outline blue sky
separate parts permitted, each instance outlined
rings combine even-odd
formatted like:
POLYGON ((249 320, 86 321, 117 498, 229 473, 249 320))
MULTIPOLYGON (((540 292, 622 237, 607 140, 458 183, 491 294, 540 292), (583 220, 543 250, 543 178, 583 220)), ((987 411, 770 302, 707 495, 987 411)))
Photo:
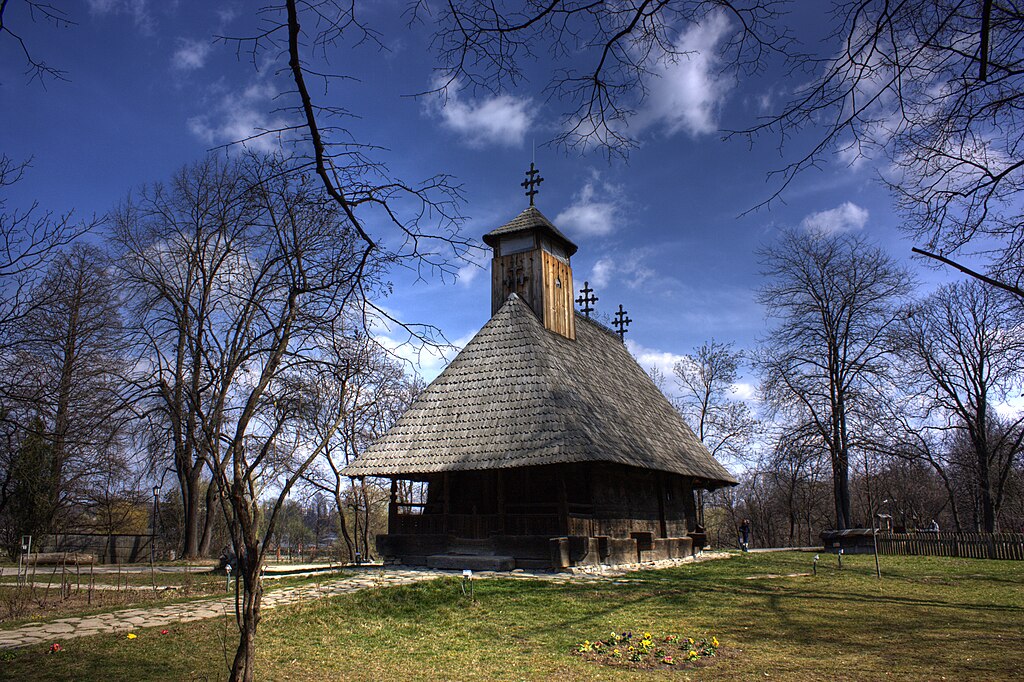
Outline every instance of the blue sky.
MULTIPOLYGON (((755 295, 760 279, 755 251, 787 226, 863 232, 903 260, 913 245, 901 237, 885 191, 875 181, 876 167, 841 155, 802 175, 772 207, 740 216, 772 193, 765 174, 784 163, 772 138, 754 145, 722 139, 721 129, 745 127, 777 108, 796 83, 771 69, 755 77, 736 79, 721 72, 712 51, 734 28, 721 16, 711 16, 698 28, 679 33, 680 44, 698 52, 663 71, 629 125, 642 143, 625 164, 597 153, 579 154, 544 145, 559 129, 560 103, 547 100, 544 89, 550 65, 542 58, 528 67, 527 80, 507 94, 459 91, 446 101, 409 95, 429 89, 436 77, 429 48, 430 26, 406 26, 403 2, 387 0, 361 5, 362 17, 379 31, 386 51, 370 45, 332 50, 332 68, 359 79, 314 87, 314 95, 357 115, 346 124, 358 139, 390 149, 384 157, 395 175, 415 179, 446 171, 463 184, 467 235, 477 238, 515 216, 528 204, 519 185, 533 153, 545 179, 536 206, 580 246, 572 262, 577 289, 588 279, 599 297, 598 310, 609 315, 621 302, 634 322, 627 337, 641 364, 669 369, 674 359, 713 337, 749 349, 767 326, 755 295)), ((272 125, 287 88, 268 61, 255 64, 212 36, 245 34, 253 29, 255 4, 129 0, 91 0, 70 7, 75 26, 60 29, 31 19, 15 4, 4 19, 20 30, 33 53, 67 72, 67 82, 27 83, 18 53, 10 41, 0 44, 0 148, 14 159, 32 158, 32 170, 14 191, 9 204, 21 207, 36 199, 46 209, 101 215, 140 183, 162 180, 215 146, 249 135, 254 127, 272 125)), ((465 343, 489 316, 488 271, 466 263, 458 281, 415 281, 411 273, 394 272, 395 294, 381 303, 404 321, 433 323, 455 344, 465 343)), ((798 3, 789 22, 810 47, 825 24, 817 3, 798 3)), ((925 282, 944 281, 952 276, 907 262, 925 282)), ((441 360, 427 357, 422 371, 429 379, 439 371, 441 360)), ((815 133, 810 130, 787 148, 794 153, 815 133)), ((739 393, 747 397, 754 380, 748 374, 739 393)))

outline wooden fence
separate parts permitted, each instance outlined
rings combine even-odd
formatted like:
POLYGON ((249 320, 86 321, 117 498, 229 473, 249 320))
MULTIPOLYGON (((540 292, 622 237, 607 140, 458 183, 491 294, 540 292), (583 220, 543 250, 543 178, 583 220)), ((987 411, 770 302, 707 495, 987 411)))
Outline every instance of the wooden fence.
POLYGON ((913 555, 1024 560, 1024 533, 968 533, 920 531, 908 533, 894 533, 880 532, 877 536, 878 553, 884 555, 913 555))

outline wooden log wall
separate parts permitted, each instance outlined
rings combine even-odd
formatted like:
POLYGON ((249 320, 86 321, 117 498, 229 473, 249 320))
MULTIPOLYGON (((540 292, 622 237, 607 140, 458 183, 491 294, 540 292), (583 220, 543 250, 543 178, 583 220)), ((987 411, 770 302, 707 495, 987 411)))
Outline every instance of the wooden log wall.
POLYGON ((910 555, 1017 560, 1024 560, 1024 533, 978 533, 936 532, 924 531, 908 533, 878 533, 877 538, 878 553, 884 555, 910 555))

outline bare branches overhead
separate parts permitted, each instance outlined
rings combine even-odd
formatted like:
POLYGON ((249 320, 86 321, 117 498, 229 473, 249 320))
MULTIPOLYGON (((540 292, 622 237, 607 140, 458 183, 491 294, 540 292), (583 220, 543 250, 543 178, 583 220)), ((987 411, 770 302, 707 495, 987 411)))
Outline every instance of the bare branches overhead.
POLYGON ((350 77, 342 71, 334 71, 330 61, 339 47, 369 44, 385 49, 378 33, 357 18, 355 4, 337 0, 289 0, 260 9, 258 30, 249 35, 217 37, 251 59, 255 67, 265 68, 268 62, 295 87, 278 94, 279 112, 288 122, 273 130, 261 130, 235 144, 274 143, 287 153, 291 161, 285 172, 316 175, 330 199, 339 207, 348 226, 361 240, 365 260, 373 250, 382 250, 386 257, 429 274, 451 275, 471 242, 459 235, 461 189, 451 176, 441 173, 413 182, 392 176, 384 159, 388 150, 372 141, 357 140, 340 122, 353 116, 347 108, 323 103, 329 86, 338 86, 350 77))
POLYGON ((658 66, 692 57, 678 39, 682 31, 722 13, 732 29, 719 48, 723 71, 747 73, 759 71, 768 55, 785 53, 791 42, 777 22, 786 3, 772 0, 744 0, 737 2, 713 2, 694 0, 633 0, 623 3, 594 2, 590 0, 514 0, 494 3, 475 0, 455 0, 437 5, 421 0, 410 9, 411 20, 437 22, 434 43, 442 75, 437 88, 468 87, 496 91, 515 86, 525 78, 525 63, 542 58, 553 64, 546 91, 552 99, 564 105, 561 129, 554 142, 576 150, 597 147, 611 155, 625 156, 638 142, 628 127, 629 119, 643 102, 658 66))

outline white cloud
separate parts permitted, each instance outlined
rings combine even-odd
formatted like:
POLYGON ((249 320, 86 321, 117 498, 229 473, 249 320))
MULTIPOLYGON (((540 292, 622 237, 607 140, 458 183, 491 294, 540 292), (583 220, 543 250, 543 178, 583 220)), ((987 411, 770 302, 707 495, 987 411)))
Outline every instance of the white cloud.
POLYGON ((1024 410, 1024 395, 1017 395, 1005 399, 994 404, 995 409, 999 416, 1005 419, 1017 419, 1024 410))
POLYGON ((619 254, 614 258, 610 257, 605 257, 598 260, 593 267, 588 281, 598 287, 605 287, 615 278, 625 283, 629 288, 634 289, 640 286, 652 278, 655 274, 654 270, 646 265, 646 259, 651 253, 649 249, 630 249, 629 251, 619 254))
POLYGON ((684 131, 694 137, 715 132, 718 128, 717 115, 724 99, 733 86, 733 80, 721 74, 718 54, 719 44, 731 31, 731 25, 724 12, 714 12, 707 15, 703 21, 693 25, 680 35, 674 46, 676 51, 687 53, 665 59, 650 68, 656 77, 650 81, 649 94, 635 122, 642 127, 658 124, 664 125, 669 135, 684 131))
POLYGON ((848 201, 835 208, 810 214, 802 220, 801 227, 808 232, 826 234, 862 230, 870 216, 868 210, 848 201))
POLYGON ((184 71, 188 71, 198 69, 204 66, 212 47, 210 43, 199 41, 183 39, 172 57, 172 66, 176 69, 184 71))
POLYGON ((610 258, 606 257, 598 260, 594 265, 590 275, 589 282, 598 287, 604 287, 608 285, 614 271, 614 261, 610 258))
POLYGON ((437 377, 474 336, 477 332, 471 332, 459 338, 452 340, 449 345, 441 346, 419 343, 410 340, 400 341, 383 334, 375 334, 375 340, 392 355, 414 369, 423 380, 429 383, 437 377))
POLYGON ((460 285, 465 286, 469 285, 482 273, 486 271, 492 256, 491 250, 486 248, 473 248, 466 252, 465 258, 466 263, 457 270, 457 280, 460 285))
POLYGON ((90 12, 95 15, 118 14, 125 14, 131 17, 136 27, 145 33, 151 33, 154 27, 154 20, 151 13, 148 0, 88 0, 90 12))
POLYGON ((518 98, 511 95, 500 95, 469 101, 462 100, 458 92, 458 84, 452 84, 444 97, 438 97, 430 107, 441 119, 444 126, 460 135, 465 143, 471 147, 480 148, 490 145, 513 147, 521 145, 527 131, 533 123, 532 101, 528 98, 518 98))
POLYGON ((682 355, 645 347, 631 340, 627 339, 625 343, 630 352, 641 366, 646 369, 654 367, 661 371, 669 380, 673 375, 673 369, 676 363, 685 361, 685 357, 682 355))
POLYGON ((758 402, 758 395, 756 386, 748 382, 738 382, 731 385, 731 389, 732 397, 747 402, 758 402))
POLYGON ((584 236, 607 236, 623 223, 619 203, 607 198, 619 195, 618 189, 604 182, 601 187, 602 199, 596 198, 598 180, 595 174, 591 181, 587 182, 582 189, 574 198, 574 202, 556 216, 555 223, 570 232, 584 236))
POLYGON ((283 120, 272 118, 267 112, 270 107, 270 100, 275 96, 277 91, 273 84, 265 81, 259 81, 248 86, 242 91, 223 94, 212 106, 208 107, 209 113, 189 118, 187 122, 188 130, 205 144, 212 146, 245 140, 245 147, 259 151, 270 152, 280 148, 280 135, 272 133, 263 135, 259 133, 283 128, 287 125, 283 120))

